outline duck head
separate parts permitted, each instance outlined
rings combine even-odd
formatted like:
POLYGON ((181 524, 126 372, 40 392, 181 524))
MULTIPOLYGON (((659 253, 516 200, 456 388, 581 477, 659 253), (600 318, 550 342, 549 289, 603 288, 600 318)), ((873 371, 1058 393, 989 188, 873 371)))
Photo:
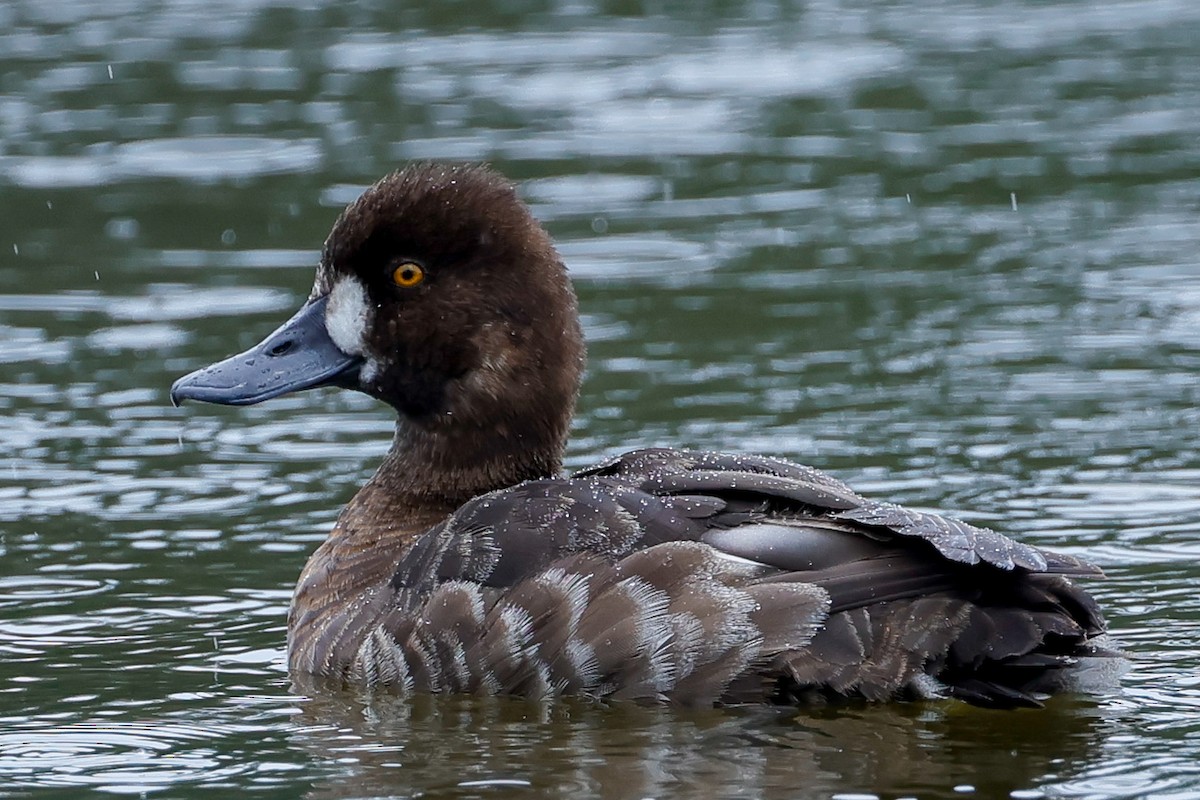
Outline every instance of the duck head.
POLYGON ((430 456, 453 460, 454 448, 466 448, 476 456, 533 461, 507 480, 556 472, 582 374, 584 350, 574 293, 552 242, 507 180, 484 166, 413 165, 383 178, 344 210, 327 238, 310 297, 294 316, 250 350, 180 378, 170 389, 174 404, 190 399, 230 405, 250 405, 299 390, 328 386, 356 389, 389 404, 399 413, 397 444, 428 450, 430 456))

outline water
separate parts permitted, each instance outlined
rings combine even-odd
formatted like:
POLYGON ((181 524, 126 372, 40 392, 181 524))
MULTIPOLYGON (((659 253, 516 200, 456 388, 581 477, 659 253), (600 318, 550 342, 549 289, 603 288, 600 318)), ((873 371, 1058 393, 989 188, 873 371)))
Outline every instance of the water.
POLYGON ((395 10, 380 4, 9 2, 0 11, 0 795, 76 797, 84 789, 165 796, 478 797, 574 794, 581 797, 1200 797, 1200 601, 1200 455, 1197 448, 1200 203, 1200 6, 1188 0, 736 3, 514 2, 485 12, 462 4, 395 10), (413 158, 487 159, 514 178, 559 242, 578 285, 592 357, 568 460, 576 468, 628 447, 657 444, 769 452, 826 468, 870 495, 941 509, 1101 563, 1110 578, 1094 587, 1134 665, 1118 693, 1053 701, 1045 711, 998 713, 948 703, 784 712, 760 709, 683 710, 491 699, 374 697, 290 687, 283 668, 284 610, 302 563, 386 447, 391 421, 367 398, 321 391, 242 410, 168 405, 173 377, 254 343, 306 295, 319 246, 339 208, 375 177, 413 158))

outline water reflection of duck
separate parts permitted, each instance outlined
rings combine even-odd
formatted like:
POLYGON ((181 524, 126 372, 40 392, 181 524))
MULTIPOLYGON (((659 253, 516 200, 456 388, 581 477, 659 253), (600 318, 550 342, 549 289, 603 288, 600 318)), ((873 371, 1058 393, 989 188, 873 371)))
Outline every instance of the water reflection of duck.
POLYGON ((949 704, 840 705, 796 710, 754 706, 712 710, 618 703, 600 707, 570 697, 551 702, 529 702, 515 698, 424 695, 397 697, 380 693, 316 692, 301 703, 287 742, 336 774, 314 783, 310 798, 411 797, 487 798, 517 796, 514 787, 531 796, 637 800, 641 798, 817 798, 861 796, 934 798, 1056 796, 1055 785, 1074 781, 1104 760, 1097 757, 1107 730, 1103 711, 1087 700, 1054 698, 1031 726, 1027 717, 949 704))
POLYGON ((1039 550, 958 521, 869 500, 812 468, 764 457, 656 449, 634 451, 569 477, 557 477, 585 357, 575 297, 554 245, 506 180, 486 168, 420 165, 386 176, 344 211, 325 244, 312 295, 296 315, 255 348, 176 381, 171 397, 240 405, 326 384, 357 389, 392 405, 399 412, 394 441, 380 468, 342 512, 330 536, 309 560, 296 589, 289 621, 289 661, 292 672, 406 690, 527 694, 575 693, 689 703, 948 696, 994 706, 1036 705, 1043 694, 1067 687, 1081 659, 1108 656, 1100 641, 1105 626, 1093 600, 1068 579, 1100 572, 1075 558, 1039 550))

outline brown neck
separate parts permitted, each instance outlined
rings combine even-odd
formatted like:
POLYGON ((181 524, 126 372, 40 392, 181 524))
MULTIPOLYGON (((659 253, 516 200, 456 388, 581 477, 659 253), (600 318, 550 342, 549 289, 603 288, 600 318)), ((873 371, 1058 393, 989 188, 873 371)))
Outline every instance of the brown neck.
POLYGON ((459 435, 447 430, 431 431, 402 420, 397 423, 392 445, 375 474, 354 497, 340 515, 335 533, 353 536, 373 531, 401 537, 405 542, 443 519, 471 498, 527 480, 553 476, 559 471, 562 445, 557 439, 539 446, 525 434, 514 442, 499 425, 487 434, 478 429, 459 435))

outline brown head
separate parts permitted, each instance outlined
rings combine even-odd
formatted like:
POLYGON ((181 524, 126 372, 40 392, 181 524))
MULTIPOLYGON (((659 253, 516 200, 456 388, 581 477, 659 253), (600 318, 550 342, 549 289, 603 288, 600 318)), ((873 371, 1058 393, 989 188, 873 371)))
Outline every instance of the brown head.
MULTIPOLYGON (((250 404, 297 390, 329 385, 360 390, 393 406, 400 415, 392 458, 402 458, 411 468, 460 474, 454 492, 472 494, 524 479, 552 474, 558 469, 583 368, 584 350, 574 294, 553 244, 506 179, 484 166, 411 165, 378 181, 343 211, 326 241, 311 296, 296 315, 252 350, 179 379, 172 388, 173 401, 190 398, 228 404, 250 404)), ((432 489, 439 475, 411 476, 414 487, 427 477, 432 489)))

